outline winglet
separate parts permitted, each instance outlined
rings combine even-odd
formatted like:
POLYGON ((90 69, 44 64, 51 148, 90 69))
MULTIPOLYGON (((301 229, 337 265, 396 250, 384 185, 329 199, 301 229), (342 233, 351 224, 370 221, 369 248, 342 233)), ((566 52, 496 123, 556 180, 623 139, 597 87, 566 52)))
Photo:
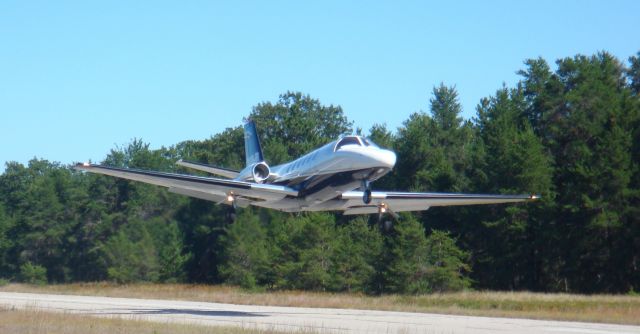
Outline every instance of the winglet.
POLYGON ((79 162, 78 164, 77 162, 73 168, 77 170, 81 170, 86 169, 92 166, 93 165, 89 162, 79 162))

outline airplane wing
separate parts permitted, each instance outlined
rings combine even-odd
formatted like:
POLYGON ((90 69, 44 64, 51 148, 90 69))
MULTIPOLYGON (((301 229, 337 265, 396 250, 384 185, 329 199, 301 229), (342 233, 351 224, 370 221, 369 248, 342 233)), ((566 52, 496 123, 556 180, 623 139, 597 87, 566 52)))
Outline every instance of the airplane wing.
POLYGON ((207 172, 213 174, 219 175, 231 179, 235 178, 239 175, 239 171, 229 169, 205 164, 196 162, 186 161, 181 159, 176 162, 177 166, 178 165, 193 169, 207 172))
POLYGON ((394 212, 413 211, 421 211, 426 210, 433 206, 447 206, 481 204, 493 204, 519 202, 536 200, 541 197, 537 195, 500 195, 478 194, 444 193, 419 193, 397 192, 372 192, 372 199, 370 204, 363 204, 363 191, 350 191, 342 194, 341 199, 347 201, 343 208, 345 215, 378 213, 381 205, 394 212))
POLYGON ((84 163, 75 165, 74 169, 101 174, 167 187, 171 192, 214 201, 219 203, 224 202, 229 194, 232 194, 243 202, 268 201, 272 201, 281 199, 287 196, 297 196, 299 192, 288 187, 217 178, 180 174, 131 169, 120 168, 84 163))

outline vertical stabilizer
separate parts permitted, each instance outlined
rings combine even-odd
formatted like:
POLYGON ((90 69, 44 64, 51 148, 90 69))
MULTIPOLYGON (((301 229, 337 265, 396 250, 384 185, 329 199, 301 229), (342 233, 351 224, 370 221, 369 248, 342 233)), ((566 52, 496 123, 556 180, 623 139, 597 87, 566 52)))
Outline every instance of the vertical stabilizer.
POLYGON ((263 155, 255 124, 254 122, 250 120, 244 126, 245 154, 246 152, 246 167, 264 161, 263 155))

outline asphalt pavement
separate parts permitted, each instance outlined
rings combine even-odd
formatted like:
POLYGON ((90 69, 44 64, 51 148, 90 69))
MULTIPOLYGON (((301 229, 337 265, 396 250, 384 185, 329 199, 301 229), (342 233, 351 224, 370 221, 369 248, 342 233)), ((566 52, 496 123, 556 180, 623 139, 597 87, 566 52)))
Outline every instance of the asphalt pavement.
POLYGON ((101 297, 0 292, 0 307, 11 308, 26 308, 104 317, 118 317, 167 323, 167 322, 184 323, 214 326, 234 326, 289 331, 301 331, 319 333, 404 333, 467 333, 471 334, 490 333, 519 333, 523 334, 544 333, 566 333, 611 334, 640 333, 640 327, 636 326, 506 318, 478 317, 419 313, 320 308, 309 308, 227 304, 184 301, 101 297))

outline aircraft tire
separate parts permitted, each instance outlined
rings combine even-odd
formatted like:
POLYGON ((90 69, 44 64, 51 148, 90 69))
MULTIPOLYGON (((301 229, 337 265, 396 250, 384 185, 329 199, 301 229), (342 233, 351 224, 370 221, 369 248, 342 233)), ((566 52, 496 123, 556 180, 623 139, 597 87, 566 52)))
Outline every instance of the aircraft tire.
POLYGON ((382 223, 382 227, 385 232, 390 232, 393 227, 393 221, 389 220, 387 220, 382 223))
POLYGON ((370 204, 372 199, 371 189, 366 189, 363 194, 363 202, 366 204, 370 204))

